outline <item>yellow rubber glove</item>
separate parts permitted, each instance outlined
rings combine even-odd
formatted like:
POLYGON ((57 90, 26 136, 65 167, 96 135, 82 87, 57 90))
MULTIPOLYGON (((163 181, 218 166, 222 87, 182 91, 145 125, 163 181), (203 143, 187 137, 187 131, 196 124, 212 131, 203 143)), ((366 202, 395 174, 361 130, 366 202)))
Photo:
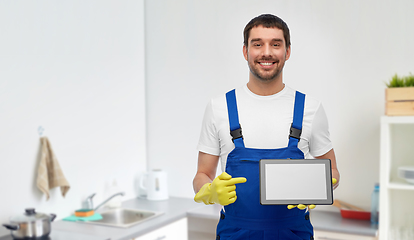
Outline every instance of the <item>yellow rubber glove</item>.
POLYGON ((246 178, 242 177, 233 178, 225 172, 214 179, 212 183, 208 183, 204 184, 197 194, 195 195, 194 200, 197 202, 203 202, 207 205, 216 203, 224 206, 235 202, 237 198, 235 189, 236 188, 235 184, 242 183, 246 182, 246 178))
MULTIPOLYGON (((311 209, 314 209, 316 206, 312 204, 307 206, 308 205, 300 204, 298 205, 288 205, 287 207, 288 209, 292 209, 296 207, 301 210, 303 210, 307 208, 308 206, 310 210, 311 209)), ((337 179, 333 178, 332 179, 332 183, 333 185, 337 183, 337 179)))

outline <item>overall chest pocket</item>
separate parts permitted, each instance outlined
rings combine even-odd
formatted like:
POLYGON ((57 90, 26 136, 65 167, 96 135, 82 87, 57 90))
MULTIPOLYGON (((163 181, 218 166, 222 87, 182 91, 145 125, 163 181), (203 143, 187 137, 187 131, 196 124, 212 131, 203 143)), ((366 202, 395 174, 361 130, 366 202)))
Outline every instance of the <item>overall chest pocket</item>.
POLYGON ((260 161, 260 159, 248 158, 241 158, 239 161, 242 163, 257 163, 257 165, 260 161))

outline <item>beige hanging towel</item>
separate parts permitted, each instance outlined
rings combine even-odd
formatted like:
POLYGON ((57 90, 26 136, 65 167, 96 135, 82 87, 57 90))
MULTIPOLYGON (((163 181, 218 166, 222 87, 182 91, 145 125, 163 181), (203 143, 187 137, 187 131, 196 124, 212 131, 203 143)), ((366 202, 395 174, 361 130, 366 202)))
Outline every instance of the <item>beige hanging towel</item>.
POLYGON ((48 200, 50 196, 49 190, 56 187, 60 187, 63 198, 69 190, 70 186, 64 175, 62 171, 55 155, 52 148, 48 138, 46 137, 40 137, 41 145, 41 158, 40 163, 38 169, 37 183, 37 187, 45 194, 48 200))

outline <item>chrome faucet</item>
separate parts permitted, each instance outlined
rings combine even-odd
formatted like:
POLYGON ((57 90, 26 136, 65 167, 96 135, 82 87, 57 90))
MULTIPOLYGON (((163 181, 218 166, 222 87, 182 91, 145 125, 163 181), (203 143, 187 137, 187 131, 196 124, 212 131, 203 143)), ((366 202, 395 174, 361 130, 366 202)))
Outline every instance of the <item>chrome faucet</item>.
POLYGON ((92 198, 94 197, 96 193, 93 193, 93 194, 86 198, 84 202, 83 203, 83 207, 86 209, 93 209, 93 202, 92 198))
POLYGON ((94 209, 94 211, 95 211, 101 207, 106 203, 112 199, 113 198, 119 195, 124 196, 125 193, 123 192, 119 192, 114 194, 108 198, 95 208, 93 208, 93 201, 92 199, 95 195, 95 193, 86 198, 85 202, 84 203, 86 208, 90 209, 94 209))

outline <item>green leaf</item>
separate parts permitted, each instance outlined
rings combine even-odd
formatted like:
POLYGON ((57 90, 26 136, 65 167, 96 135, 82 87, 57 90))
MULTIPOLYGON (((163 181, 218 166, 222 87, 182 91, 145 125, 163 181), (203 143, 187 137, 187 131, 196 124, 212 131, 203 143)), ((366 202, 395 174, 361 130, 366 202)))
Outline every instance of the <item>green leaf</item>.
POLYGON ((404 87, 405 83, 405 81, 402 77, 401 79, 396 73, 389 82, 390 83, 386 84, 388 88, 403 87, 404 87))
POLYGON ((410 75, 405 77, 404 78, 404 85, 407 87, 413 87, 414 85, 414 75, 410 73, 410 75))

